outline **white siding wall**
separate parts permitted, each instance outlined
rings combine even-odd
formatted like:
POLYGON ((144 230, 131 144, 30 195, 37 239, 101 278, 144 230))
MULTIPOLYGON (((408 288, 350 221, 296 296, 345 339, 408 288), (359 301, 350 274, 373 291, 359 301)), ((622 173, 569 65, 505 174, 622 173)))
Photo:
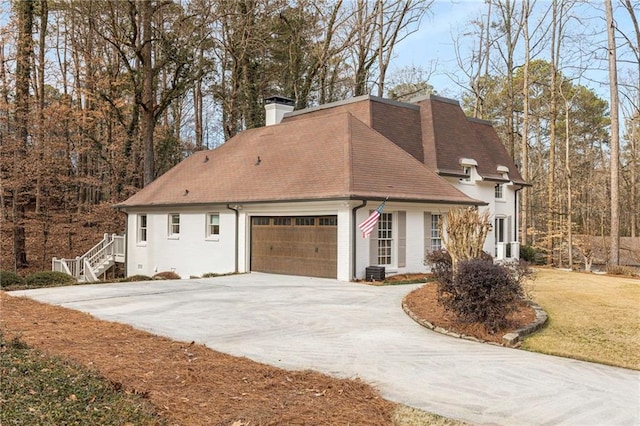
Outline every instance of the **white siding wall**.
POLYGON ((173 271, 182 277, 199 276, 208 272, 225 273, 234 272, 235 217, 233 212, 221 206, 205 210, 181 209, 172 209, 168 211, 128 211, 127 242, 127 276, 139 274, 151 276, 158 272, 173 271), (220 214, 220 237, 216 240, 207 240, 206 235, 206 214, 216 212, 220 214), (168 236, 168 213, 180 213, 180 235, 176 238, 168 236), (138 214, 147 214, 147 244, 137 242, 137 226, 138 214))
MULTIPOLYGON (((222 205, 209 208, 188 208, 164 210, 129 211, 127 230, 127 275, 142 274, 152 276, 155 272, 174 271, 182 277, 199 276, 207 272, 228 273, 235 271, 235 212, 222 205), (217 241, 206 240, 206 214, 217 211, 220 215, 220 235, 217 241), (146 244, 138 244, 137 239, 137 222, 139 213, 147 213, 148 228, 146 244), (174 240, 168 236, 168 213, 180 213, 180 236, 174 240)), ((370 239, 364 239, 357 227, 380 203, 371 201, 364 207, 357 210, 355 225, 352 220, 352 208, 361 205, 360 201, 289 203, 240 206, 238 217, 238 272, 250 272, 250 221, 252 216, 338 215, 337 279, 344 281, 353 279, 352 248, 355 227, 356 256, 355 261, 355 278, 364 278, 366 266, 370 266, 370 239)), ((428 271, 428 267, 424 265, 425 249, 425 212, 445 215, 451 206, 388 202, 383 212, 394 213, 394 265, 385 267, 388 274, 428 271), (398 210, 406 212, 406 264, 403 268, 397 265, 398 210)), ((464 185, 455 181, 457 185, 473 198, 491 200, 490 209, 493 218, 494 214, 513 215, 513 189, 505 186, 505 202, 494 203, 494 185, 487 183, 464 185)), ((490 254, 495 250, 493 233, 487 240, 485 248, 490 254)))
MULTIPOLYGON (((516 192, 515 194, 516 186, 507 184, 503 185, 503 200, 495 200, 495 182, 483 181, 477 181, 473 183, 460 182, 457 178, 448 178, 446 179, 468 196, 472 198, 489 202, 489 206, 479 207, 481 212, 488 209, 490 213, 490 220, 493 225, 496 217, 504 217, 508 219, 506 222, 509 228, 505 230, 505 242, 517 241, 518 235, 514 231, 516 225, 517 215, 514 215, 515 210, 516 192)), ((495 254, 495 230, 492 229, 485 242, 484 250, 493 255, 495 254)))
MULTIPOLYGON (((386 275, 408 273, 429 272, 429 267, 424 264, 426 252, 425 247, 425 233, 424 212, 435 214, 445 214, 451 206, 437 205, 389 203, 384 208, 385 213, 394 213, 394 265, 385 266, 386 275), (397 267, 397 235, 397 211, 406 211, 406 263, 404 267, 397 267)), ((360 279, 364 278, 366 266, 375 266, 370 264, 370 240, 363 238, 361 232, 357 228, 356 244, 357 248, 356 259, 356 277, 360 279)), ((366 219, 372 210, 378 206, 379 202, 369 202, 367 206, 358 210, 356 224, 360 223, 366 219)))
MULTIPOLYGON (((205 209, 184 208, 180 209, 128 211, 127 238, 127 276, 141 274, 151 276, 157 272, 174 271, 182 277, 199 276, 207 272, 224 273, 235 272, 235 212, 222 205, 205 209), (207 213, 218 212, 220 216, 220 235, 216 242, 206 239, 206 223, 207 213), (178 238, 168 237, 168 217, 170 213, 180 213, 180 234, 178 238), (147 244, 137 242, 138 214, 147 214, 147 244)), ((238 272, 242 273, 250 271, 250 233, 252 216, 305 215, 338 215, 338 264, 337 273, 338 279, 346 281, 351 280, 351 248, 350 244, 351 214, 350 204, 345 202, 312 202, 308 203, 289 203, 240 206, 238 216, 238 272)))

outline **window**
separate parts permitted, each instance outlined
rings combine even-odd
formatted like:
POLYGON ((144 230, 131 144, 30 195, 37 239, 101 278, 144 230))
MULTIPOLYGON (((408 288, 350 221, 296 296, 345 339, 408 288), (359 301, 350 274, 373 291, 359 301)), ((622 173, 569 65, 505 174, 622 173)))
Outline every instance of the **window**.
POLYGON ((208 213, 207 216, 207 222, 206 237, 209 238, 219 237, 219 222, 220 218, 219 213, 208 213))
POLYGON ((253 217, 253 225, 262 226, 268 226, 270 222, 270 218, 268 217, 253 217))
POLYGON ((319 225, 322 226, 337 226, 337 217, 333 216, 329 216, 325 217, 320 217, 319 220, 319 225))
POLYGON ((291 224, 291 218, 289 217, 275 217, 274 220, 273 224, 277 226, 290 226, 291 224))
POLYGON ((496 184, 495 187, 495 199, 503 200, 503 185, 501 184, 496 184))
POLYGON ((393 229, 392 231, 392 213, 382 213, 378 223, 378 265, 391 265, 392 263, 393 229))
POLYGON ((169 222, 168 233, 170 237, 175 237, 179 236, 180 232, 180 215, 178 214, 169 214, 169 222))
POLYGON ((441 219, 441 215, 433 214, 431 216, 431 251, 439 251, 442 247, 441 235, 439 226, 441 219))
POLYGON ((463 172, 466 176, 466 177, 459 179, 463 182, 471 182, 471 173, 472 169, 471 166, 463 166, 463 172))
POLYGON ((296 217, 295 222, 296 226, 314 226, 315 224, 315 218, 311 217, 296 217))
POLYGON ((137 220, 137 242, 140 243, 146 243, 147 241, 147 215, 145 214, 139 214, 137 220))
POLYGON ((500 243, 505 242, 505 218, 503 217, 499 217, 495 219, 495 226, 494 230, 495 234, 495 239, 496 243, 500 243))

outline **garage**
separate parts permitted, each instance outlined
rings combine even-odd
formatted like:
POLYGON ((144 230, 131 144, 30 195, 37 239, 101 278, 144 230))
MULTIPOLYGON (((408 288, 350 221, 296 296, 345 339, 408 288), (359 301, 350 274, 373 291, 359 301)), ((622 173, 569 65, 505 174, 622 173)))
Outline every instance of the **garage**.
POLYGON ((280 216, 276 217, 260 216, 252 216, 251 221, 251 271, 331 278, 337 278, 337 216, 333 216, 280 216))

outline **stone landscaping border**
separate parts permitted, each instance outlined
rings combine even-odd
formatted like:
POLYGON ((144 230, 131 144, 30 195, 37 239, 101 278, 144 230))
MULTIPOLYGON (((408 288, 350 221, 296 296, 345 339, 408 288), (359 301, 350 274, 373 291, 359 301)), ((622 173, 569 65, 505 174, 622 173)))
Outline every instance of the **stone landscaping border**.
POLYGON ((548 320, 548 315, 541 307, 532 301, 527 302, 534 310, 537 318, 531 323, 524 327, 504 335, 502 344, 487 341, 471 336, 454 332, 435 325, 417 316, 407 305, 405 298, 402 302, 402 307, 405 313, 418 324, 424 327, 439 333, 452 337, 499 346, 514 347, 518 347, 523 338, 541 329, 548 320))

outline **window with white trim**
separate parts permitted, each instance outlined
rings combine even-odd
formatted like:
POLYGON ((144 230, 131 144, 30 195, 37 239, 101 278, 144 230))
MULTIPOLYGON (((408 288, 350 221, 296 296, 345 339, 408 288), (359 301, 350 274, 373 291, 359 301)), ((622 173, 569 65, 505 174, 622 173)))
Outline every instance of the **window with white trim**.
POLYGON ((174 213, 168 215, 168 233, 169 237, 178 237, 180 233, 180 214, 174 213))
POLYGON ((207 217, 206 238, 213 239, 218 238, 220 231, 220 217, 219 213, 207 213, 207 217))
POLYGON ((472 168, 471 166, 463 166, 463 172, 466 176, 466 177, 459 179, 463 182, 471 182, 471 178, 472 168))
POLYGON ((147 222, 147 215, 145 214, 139 214, 137 217, 137 243, 146 243, 147 241, 147 231, 148 227, 147 222))
POLYGON ((499 200, 503 200, 504 198, 503 185, 501 184, 496 184, 495 187, 494 191, 495 199, 499 200))
POLYGON ((442 246, 440 227, 441 215, 437 214, 431 214, 431 251, 436 251, 441 250, 442 246))
POLYGON ((496 243, 501 243, 505 242, 505 217, 496 217, 495 220, 495 225, 494 229, 495 235, 495 239, 496 243))
POLYGON ((393 213, 382 213, 378 222, 378 265, 392 265, 393 229, 393 213))

